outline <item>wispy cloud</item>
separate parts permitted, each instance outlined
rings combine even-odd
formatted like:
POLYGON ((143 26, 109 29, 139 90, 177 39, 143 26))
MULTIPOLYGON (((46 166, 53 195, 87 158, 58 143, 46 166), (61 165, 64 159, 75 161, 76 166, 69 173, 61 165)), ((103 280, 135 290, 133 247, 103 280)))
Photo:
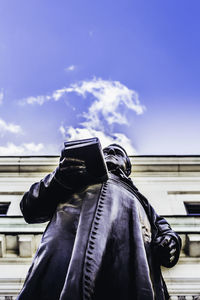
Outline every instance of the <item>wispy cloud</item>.
POLYGON ((79 83, 71 85, 69 88, 60 90, 57 94, 57 99, 59 99, 66 93, 74 92, 83 97, 84 99, 89 94, 93 96, 94 100, 86 112, 84 112, 82 116, 84 117, 85 121, 80 124, 80 126, 75 128, 71 126, 66 128, 62 126, 60 127, 60 131, 64 137, 70 140, 93 137, 97 136, 101 141, 103 147, 111 143, 118 143, 124 146, 129 154, 135 154, 136 152, 129 138, 124 133, 114 132, 111 125, 114 124, 124 124, 128 125, 128 121, 126 115, 127 111, 133 111, 137 114, 142 114, 146 108, 140 103, 138 93, 117 81, 109 81, 95 78, 90 81, 83 81, 79 83))
POLYGON ((74 71, 76 67, 74 66, 76 65, 72 65, 68 66, 66 69, 65 67, 65 71, 70 72, 70 71, 74 71))
POLYGON ((125 134, 121 133, 117 133, 107 134, 103 131, 99 130, 89 127, 79 127, 75 128, 71 126, 69 127, 63 128, 65 127, 61 126, 60 131, 64 139, 71 140, 76 140, 86 138, 97 137, 100 139, 102 147, 105 147, 112 143, 115 143, 120 144, 126 149, 127 153, 132 155, 137 153, 133 146, 130 140, 125 134))
POLYGON ((51 95, 42 95, 34 97, 29 97, 20 101, 24 104, 32 104, 36 103, 41 105, 50 100, 59 101, 65 94, 72 93, 76 93, 81 96, 85 98, 88 93, 94 96, 94 101, 90 107, 87 113, 84 113, 84 117, 90 122, 94 124, 99 122, 102 116, 104 117, 108 124, 116 123, 121 124, 127 124, 128 122, 124 112, 126 108, 136 112, 136 114, 142 114, 146 108, 140 103, 138 93, 135 91, 130 89, 118 81, 113 81, 98 79, 94 78, 93 80, 89 81, 82 81, 78 83, 73 84, 69 87, 55 90, 51 95))
POLYGON ((61 98, 66 94, 72 91, 71 90, 70 88, 62 88, 64 89, 59 89, 54 91, 51 96, 52 99, 56 101, 60 100, 60 98, 61 98))
POLYGON ((52 97, 47 95, 46 96, 44 95, 40 95, 35 97, 33 96, 32 96, 22 99, 19 101, 19 105, 23 105, 21 106, 28 104, 32 104, 30 105, 37 104, 42 105, 46 102, 52 99, 52 97))
POLYGON ((83 113, 85 118, 88 126, 99 127, 101 124, 102 116, 109 125, 114 123, 123 124, 129 124, 125 113, 127 108, 128 109, 133 111, 137 114, 142 114, 146 108, 140 103, 138 93, 128 88, 124 85, 117 81, 109 81, 95 78, 91 81, 84 81, 80 83, 72 85, 68 90, 68 92, 75 92, 80 95, 84 97, 88 94, 94 95, 94 100, 87 113, 83 113))
POLYGON ((8 123, 6 122, 2 119, 0 119, 0 135, 3 136, 4 134, 10 132, 8 133, 18 134, 23 132, 21 127, 19 126, 21 125, 17 125, 12 123, 8 123))
POLYGON ((89 31, 89 36, 92 37, 93 37, 94 33, 94 31, 92 30, 89 31))
POLYGON ((7 145, 5 146, 0 146, 0 155, 4 156, 11 155, 26 155, 37 154, 43 150, 44 149, 44 145, 41 143, 37 144, 33 143, 24 143, 20 145, 16 145, 13 143, 7 143, 7 145))
POLYGON ((1 89, 0 94, 0 105, 3 103, 4 95, 3 89, 1 89))
POLYGON ((107 142, 114 142, 122 144, 128 149, 131 154, 135 153, 134 149, 131 145, 131 141, 122 133, 113 132, 113 124, 128 125, 127 112, 133 111, 135 113, 139 115, 144 113, 145 107, 140 102, 139 97, 137 92, 129 88, 118 81, 104 80, 100 78, 93 78, 92 80, 79 82, 63 88, 53 91, 51 95, 42 95, 35 97, 28 97, 21 102, 24 104, 37 104, 42 105, 46 102, 51 100, 54 101, 60 101, 66 94, 73 93, 85 98, 90 94, 94 99, 92 103, 82 115, 84 121, 75 128, 71 127, 65 128, 61 125, 60 130, 61 134, 69 139, 82 138, 92 136, 97 136, 101 139, 103 144, 107 142))

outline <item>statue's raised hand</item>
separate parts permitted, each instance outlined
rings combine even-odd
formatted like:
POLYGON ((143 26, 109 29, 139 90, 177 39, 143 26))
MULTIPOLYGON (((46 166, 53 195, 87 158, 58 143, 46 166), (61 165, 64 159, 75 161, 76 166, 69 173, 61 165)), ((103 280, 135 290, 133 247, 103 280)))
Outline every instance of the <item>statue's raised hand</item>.
POLYGON ((64 158, 60 161, 59 165, 56 170, 55 175, 55 179, 63 186, 67 189, 73 191, 79 190, 80 189, 86 186, 90 183, 91 179, 91 177, 87 171, 85 163, 83 160, 72 158, 64 158))
POLYGON ((165 266, 166 267, 171 267, 176 263, 177 257, 177 246, 175 241, 172 236, 168 235, 163 236, 157 237, 157 238, 154 242, 155 250, 155 254, 159 260, 161 265, 165 266))

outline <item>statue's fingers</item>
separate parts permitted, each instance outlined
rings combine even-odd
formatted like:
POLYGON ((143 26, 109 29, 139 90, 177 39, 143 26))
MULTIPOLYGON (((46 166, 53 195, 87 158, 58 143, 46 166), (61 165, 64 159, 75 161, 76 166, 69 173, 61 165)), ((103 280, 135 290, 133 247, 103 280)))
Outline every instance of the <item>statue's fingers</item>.
POLYGON ((170 252, 171 257, 176 251, 176 248, 172 248, 172 249, 170 252))
POLYGON ((173 261, 176 255, 176 251, 177 251, 175 247, 174 247, 170 249, 169 247, 165 247, 165 248, 162 249, 164 250, 162 256, 163 254, 163 258, 167 261, 170 261, 171 263, 171 259, 173 256, 173 261))
POLYGON ((175 245, 176 247, 176 243, 172 238, 170 242, 168 245, 168 247, 169 249, 176 248, 175 245))
POLYGON ((75 158, 67 157, 69 158, 64 158, 60 163, 61 166, 65 166, 76 165, 85 165, 85 161, 83 160, 82 160, 75 158))
POLYGON ((59 168, 65 167, 76 166, 85 166, 85 162, 83 160, 71 159, 67 158, 66 160, 66 158, 62 160, 59 164, 59 168))
POLYGON ((174 261, 175 257, 176 256, 171 256, 170 259, 170 263, 174 261))
POLYGON ((171 237, 169 236, 165 236, 163 240, 160 242, 160 246, 165 247, 168 245, 169 245, 170 241, 171 241, 171 237))
POLYGON ((66 160, 74 164, 81 164, 79 165, 84 164, 85 164, 85 161, 77 158, 73 158, 69 157, 70 158, 66 158, 66 160))
POLYGON ((172 254, 168 252, 168 254, 166 253, 162 255, 163 262, 168 263, 170 263, 174 261, 175 257, 174 253, 172 254))
POLYGON ((60 168, 60 171, 65 174, 67 175, 67 174, 71 175, 69 174, 75 174, 79 172, 86 172, 86 167, 84 166, 64 166, 60 168))

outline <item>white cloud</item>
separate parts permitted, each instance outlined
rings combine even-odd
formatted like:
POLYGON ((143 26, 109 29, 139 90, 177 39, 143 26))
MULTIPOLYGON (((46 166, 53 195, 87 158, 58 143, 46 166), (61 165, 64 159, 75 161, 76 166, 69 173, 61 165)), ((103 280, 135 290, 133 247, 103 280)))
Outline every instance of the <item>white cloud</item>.
POLYGON ((33 96, 31 96, 23 99, 19 101, 20 106, 21 105, 30 104, 37 104, 42 105, 46 102, 50 100, 53 97, 46 95, 48 96, 40 95, 35 97, 33 96))
POLYGON ((3 102, 4 96, 4 93, 2 89, 0 92, 0 106, 3 102))
POLYGON ((68 88, 62 88, 64 89, 59 89, 53 92, 52 94, 52 98, 56 101, 60 100, 60 98, 64 96, 64 94, 68 93, 68 88))
POLYGON ((62 97, 66 93, 74 92, 85 98, 90 93, 94 98, 94 100, 86 113, 85 111, 82 116, 86 119, 81 123, 81 127, 69 127, 65 129, 62 125, 60 131, 63 137, 67 138, 69 140, 73 140, 94 137, 98 137, 104 147, 111 143, 117 143, 122 145, 126 149, 129 154, 135 154, 136 152, 129 138, 124 133, 113 132, 111 125, 115 123, 120 124, 128 124, 127 115, 126 117, 127 110, 133 111, 137 114, 142 114, 146 108, 140 103, 138 94, 133 90, 129 89, 124 85, 117 81, 108 81, 94 78, 92 81, 83 81, 77 84, 74 84, 67 88, 60 90, 57 95, 57 99, 62 97))
POLYGON ((71 65, 66 68, 65 67, 65 71, 74 71, 75 69, 75 65, 71 65))
POLYGON ((140 103, 138 93, 128 88, 124 85, 117 81, 111 81, 99 79, 94 78, 92 81, 83 81, 80 83, 71 85, 69 89, 65 89, 65 92, 75 92, 80 95, 84 97, 88 94, 93 95, 95 99, 92 104, 89 108, 87 113, 84 113, 84 116, 88 125, 96 127, 101 125, 101 119, 103 118, 110 125, 114 123, 123 124, 128 124, 128 121, 126 117, 126 110, 128 109, 133 111, 137 114, 142 114, 146 108, 140 103))
POLYGON ((14 133, 12 134, 17 134, 22 133, 22 130, 20 126, 12 123, 7 123, 2 119, 0 119, 0 135, 2 136, 7 132, 14 133))
POLYGON ((40 151, 44 149, 44 145, 40 143, 39 144, 29 143, 24 143, 20 145, 16 145, 12 143, 7 143, 7 145, 5 146, 0 146, 0 155, 4 156, 13 155, 25 155, 38 154, 40 151))
MULTIPOLYGON (((111 143, 115 142, 124 145, 129 153, 133 154, 135 151, 131 144, 131 141, 127 138, 125 134, 113 132, 113 124, 128 125, 127 112, 131 111, 139 115, 144 113, 145 107, 140 102, 139 97, 137 92, 129 88, 118 81, 105 80, 93 78, 91 81, 82 81, 63 88, 53 91, 51 95, 45 96, 29 97, 23 100, 23 103, 32 104, 36 103, 41 105, 50 100, 58 101, 63 98, 67 94, 72 93, 76 93, 84 98, 88 95, 92 95, 93 99, 94 99, 92 103, 88 108, 89 109, 81 114, 84 119, 84 122, 80 123, 80 127, 74 128, 69 126, 66 130, 63 125, 60 127, 60 131, 63 137, 66 136, 71 139, 84 138, 93 136, 97 136, 104 142, 111 143)), ((74 67, 73 65, 69 67, 72 71, 74 67)))
POLYGON ((136 91, 130 89, 118 81, 113 81, 98 79, 95 78, 90 81, 83 81, 79 83, 73 84, 69 87, 55 90, 51 95, 46 96, 42 95, 35 97, 29 97, 22 100, 21 103, 33 104, 36 103, 41 105, 48 101, 52 99, 56 101, 60 100, 64 95, 73 92, 85 98, 87 94, 91 94, 94 98, 94 100, 87 113, 84 114, 84 117, 89 121, 95 124, 99 122, 102 115, 109 124, 117 123, 120 124, 127 124, 127 119, 125 115, 126 109, 129 109, 133 111, 137 114, 142 114, 146 108, 139 102, 139 97, 136 91))
POLYGON ((112 135, 108 135, 103 132, 104 131, 96 130, 94 129, 89 127, 81 128, 75 128, 71 126, 67 128, 62 127, 61 125, 60 130, 60 131, 63 136, 63 138, 67 138, 68 141, 71 140, 86 139, 84 138, 98 137, 100 140, 101 144, 103 148, 107 146, 112 143, 116 143, 119 144, 125 148, 128 154, 132 155, 136 154, 136 151, 132 145, 130 140, 127 138, 125 134, 119 133, 113 133, 112 135))
POLYGON ((65 138, 66 132, 66 130, 64 126, 62 124, 59 129, 60 132, 63 137, 65 138))
POLYGON ((22 99, 19 101, 19 105, 23 105, 22 106, 27 104, 32 105, 37 104, 42 105, 47 102, 51 100, 57 101, 64 96, 65 93, 71 92, 71 89, 69 88, 62 88, 64 89, 60 89, 53 91, 54 92, 50 95, 46 95, 32 96, 22 99))

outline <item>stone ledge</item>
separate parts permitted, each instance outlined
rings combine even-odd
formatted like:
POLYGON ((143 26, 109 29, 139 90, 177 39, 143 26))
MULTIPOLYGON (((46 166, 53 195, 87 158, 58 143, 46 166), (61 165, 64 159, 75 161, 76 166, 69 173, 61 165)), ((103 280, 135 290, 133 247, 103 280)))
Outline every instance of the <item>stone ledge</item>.
POLYGON ((164 216, 164 217, 168 222, 171 225, 172 229, 178 233, 199 233, 200 231, 200 216, 189 216, 185 215, 187 216, 164 216))
MULTIPOLYGON (((142 173, 144 177, 146 173, 151 173, 153 174, 157 172, 160 173, 175 173, 177 176, 181 173, 186 173, 190 172, 195 173, 200 173, 200 156, 161 156, 130 156, 131 161, 133 168, 133 176, 138 174, 136 173, 142 173)), ((19 175, 21 173, 46 173, 50 172, 55 169, 58 164, 59 160, 59 156, 21 156, 17 157, 7 156, 0 156, 0 173, 15 173, 19 175)))
POLYGON ((47 224, 48 223, 30 224, 26 223, 23 217, 21 216, 12 216, 14 217, 8 216, 4 216, 6 217, 0 217, 0 234, 11 233, 23 233, 42 233, 44 230, 47 224))
MULTIPOLYGON (((17 257, 24 258, 34 257, 33 256, 40 243, 41 238, 43 233, 36 231, 31 233, 27 233, 23 232, 23 233, 18 232, 18 234, 9 233, 5 232, 5 233, 0 235, 0 264, 2 264, 2 259, 13 259, 16 261, 17 257)), ((196 263, 198 259, 200 263, 200 246, 199 248, 200 240, 200 233, 198 234, 181 234, 182 244, 182 249, 180 259, 180 263, 187 263, 187 258, 190 258, 188 263, 192 263, 192 258, 196 263)))
POLYGON ((32 258, 36 251, 40 243, 40 242, 42 235, 40 234, 23 234, 13 235, 1 234, 0 237, 0 259, 1 257, 0 264, 1 264, 4 259, 7 261, 12 259, 15 263, 17 258, 17 257, 24 258, 32 258))
MULTIPOLYGON (((0 234, 11 233, 28 233, 32 234, 37 233, 42 233, 46 227, 48 223, 49 222, 37 224, 29 224, 25 222, 23 217, 21 216, 6 216, 4 217, 0 217, 0 234)), ((164 217, 168 222, 171 226, 173 230, 180 234, 188 234, 192 233, 193 234, 197 233, 197 235, 200 231, 200 216, 171 216, 167 215, 169 216, 164 216, 164 217)))

